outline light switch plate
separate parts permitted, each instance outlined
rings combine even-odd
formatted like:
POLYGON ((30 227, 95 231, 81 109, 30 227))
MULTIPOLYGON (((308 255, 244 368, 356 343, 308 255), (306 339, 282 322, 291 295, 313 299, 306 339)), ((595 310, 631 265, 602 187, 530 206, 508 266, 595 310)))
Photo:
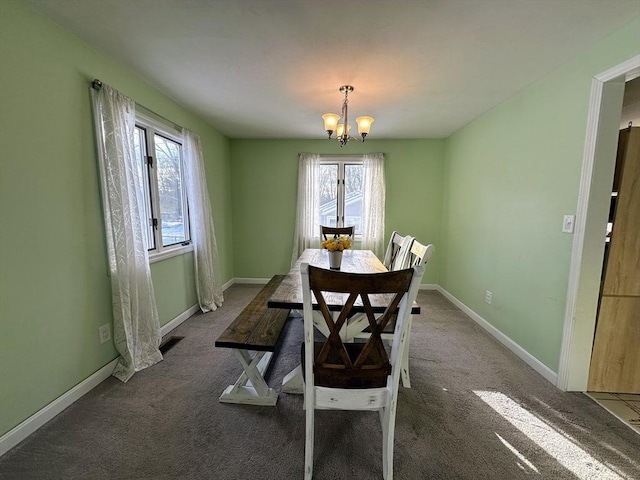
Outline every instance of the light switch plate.
POLYGON ((575 217, 575 215, 564 215, 563 221, 562 232, 565 233, 570 233, 570 234, 574 233, 575 217))

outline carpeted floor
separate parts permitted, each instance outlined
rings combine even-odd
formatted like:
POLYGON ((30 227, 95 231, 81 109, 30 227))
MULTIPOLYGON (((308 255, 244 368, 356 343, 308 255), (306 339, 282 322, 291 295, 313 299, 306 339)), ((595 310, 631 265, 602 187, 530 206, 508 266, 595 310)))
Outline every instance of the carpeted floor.
MULTIPOLYGON (((170 334, 185 338, 166 353, 164 361, 136 375, 125 385, 112 376, 0 459, 0 479, 18 479, 297 479, 303 477, 304 419, 301 396, 280 393, 277 407, 219 404, 218 397, 225 387, 235 381, 242 370, 230 350, 213 348, 214 340, 261 287, 237 284, 225 292, 225 305, 216 312, 195 315, 170 334)), ((640 479, 640 436, 582 394, 562 392, 541 377, 436 292, 421 291, 418 298, 423 313, 413 322, 410 356, 411 389, 400 389, 396 434, 394 478, 404 480, 435 479, 517 479, 523 478, 564 479, 640 479)), ((381 479, 381 431, 376 413, 318 411, 316 417, 315 479, 381 479)), ((283 376, 297 365, 302 337, 301 318, 290 319, 267 380, 279 392, 283 376)))

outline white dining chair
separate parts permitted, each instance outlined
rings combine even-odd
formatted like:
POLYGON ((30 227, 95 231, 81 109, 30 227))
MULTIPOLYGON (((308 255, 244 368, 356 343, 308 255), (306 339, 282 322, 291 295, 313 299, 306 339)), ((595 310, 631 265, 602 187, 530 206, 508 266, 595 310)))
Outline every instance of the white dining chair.
POLYGON ((370 274, 358 274, 332 271, 301 264, 304 314, 304 345, 302 362, 304 375, 304 407, 306 411, 306 424, 304 474, 305 480, 311 480, 313 475, 314 453, 314 422, 316 409, 365 410, 378 412, 382 428, 382 458, 383 476, 385 480, 392 480, 395 423, 401 364, 407 344, 411 307, 417 295, 424 271, 424 265, 398 271, 370 274), (365 343, 343 343, 340 333, 358 300, 362 300, 360 304, 369 321, 371 334, 365 343), (330 312, 324 299, 327 292, 345 293, 346 302, 340 312, 330 312), (370 295, 389 294, 390 299, 385 312, 376 317, 371 307, 370 295), (381 337, 381 332, 396 313, 397 317, 390 353, 385 350, 381 337), (316 342, 314 335, 314 314, 320 315, 325 321, 330 333, 324 341, 316 342), (319 310, 313 310, 313 297, 315 297, 319 310))
POLYGON ((402 264, 404 263, 406 258, 406 252, 409 250, 413 237, 400 235, 397 231, 393 231, 390 237, 389 241, 383 262, 384 265, 389 271, 401 269, 407 266, 402 264))
MULTIPOLYGON (((395 263, 402 266, 404 268, 408 268, 416 266, 422 266, 425 268, 436 247, 431 244, 425 246, 412 237, 407 235, 401 245, 407 249, 398 253, 395 263)), ((407 347, 404 351, 404 355, 402 359, 402 368, 401 372, 402 383, 405 388, 410 388, 409 361, 409 341, 407 347)), ((393 338, 393 334, 395 326, 395 320, 393 317, 381 335, 381 338, 386 341, 391 341, 393 338)), ((370 329, 366 328, 362 332, 355 335, 354 339, 365 340, 370 334, 370 329)), ((410 337, 412 319, 412 315, 409 319, 408 341, 410 337)))
MULTIPOLYGON (((411 267, 422 266, 426 268, 427 263, 436 248, 431 244, 425 246, 415 239, 412 240, 410 247, 406 253, 406 257, 402 259, 406 267, 411 267)), ((404 351, 404 355, 402 359, 402 383, 405 388, 411 388, 409 372, 409 343, 412 326, 412 322, 413 316, 410 316, 408 322, 407 348, 404 351)), ((384 332, 381 338, 388 340, 392 339, 392 334, 389 332, 384 332)))
POLYGON ((405 268, 416 266, 420 264, 426 264, 433 252, 435 247, 431 244, 425 246, 415 239, 414 238, 406 254, 406 259, 402 260, 406 262, 405 268))

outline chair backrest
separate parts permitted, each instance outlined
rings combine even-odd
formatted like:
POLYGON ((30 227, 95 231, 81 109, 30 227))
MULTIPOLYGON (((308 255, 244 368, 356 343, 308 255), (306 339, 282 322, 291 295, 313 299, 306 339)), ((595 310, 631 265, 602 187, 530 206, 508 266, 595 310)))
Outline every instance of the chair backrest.
POLYGON ((394 231, 390 238, 383 262, 384 266, 390 271, 398 270, 408 268, 408 253, 414 238, 408 235, 403 236, 394 231))
POLYGON ((383 263, 387 270, 391 270, 391 266, 397 255, 400 249, 404 237, 400 235, 397 231, 393 231, 390 237, 389 241, 384 258, 383 263))
POLYGON ((329 236, 333 237, 336 236, 347 235, 353 238, 354 232, 354 226, 344 227, 336 227, 322 226, 321 224, 321 233, 323 237, 323 240, 328 240, 329 236))
POLYGON ((406 260, 407 267, 412 267, 420 265, 426 265, 433 252, 435 248, 432 244, 426 246, 414 239, 408 252, 406 260))
POLYGON ((305 343, 303 362, 306 381, 309 387, 309 378, 313 377, 310 385, 338 388, 378 388, 387 386, 390 374, 396 389, 400 373, 402 353, 405 343, 407 321, 424 272, 424 266, 420 265, 414 268, 384 273, 361 274, 332 271, 302 264, 301 269, 303 292, 305 343), (364 311, 372 333, 365 343, 343 343, 340 332, 354 313, 364 311), (318 308, 329 330, 329 335, 324 342, 314 342, 313 296, 316 300, 318 308), (396 327, 390 355, 388 355, 381 338, 382 330, 397 313, 396 327), (344 305, 339 313, 329 311, 325 298, 326 292, 346 294, 344 305), (372 295, 383 295, 386 310, 376 317, 371 306, 372 295))

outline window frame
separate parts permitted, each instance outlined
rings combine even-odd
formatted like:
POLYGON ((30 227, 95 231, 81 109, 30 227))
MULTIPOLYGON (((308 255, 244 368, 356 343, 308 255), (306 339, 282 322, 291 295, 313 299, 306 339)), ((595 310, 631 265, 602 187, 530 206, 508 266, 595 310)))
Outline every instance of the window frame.
MULTIPOLYGON (((350 165, 363 165, 364 161, 364 156, 362 155, 326 156, 320 155, 320 165, 338 165, 337 186, 337 214, 336 227, 344 227, 345 199, 345 192, 346 188, 345 183, 345 166, 350 165)), ((354 234, 354 240, 362 240, 362 232, 356 231, 354 234)), ((365 212, 361 212, 361 216, 363 216, 365 212)))
POLYGON ((143 163, 140 167, 143 181, 143 194, 145 202, 144 209, 146 218, 142 220, 146 230, 145 237, 145 244, 147 243, 149 236, 153 236, 154 246, 146 245, 150 264, 192 251, 193 245, 190 227, 189 209, 187 200, 184 173, 183 138, 181 131, 148 115, 136 111, 135 127, 144 130, 143 163), (155 153, 155 135, 159 136, 176 143, 180 146, 181 174, 183 215, 186 238, 184 242, 164 246, 162 239, 162 221, 159 209, 160 203, 157 170, 157 161, 155 153), (150 164, 147 160, 150 156, 152 160, 150 164), (156 224, 152 223, 155 218, 156 224))

